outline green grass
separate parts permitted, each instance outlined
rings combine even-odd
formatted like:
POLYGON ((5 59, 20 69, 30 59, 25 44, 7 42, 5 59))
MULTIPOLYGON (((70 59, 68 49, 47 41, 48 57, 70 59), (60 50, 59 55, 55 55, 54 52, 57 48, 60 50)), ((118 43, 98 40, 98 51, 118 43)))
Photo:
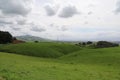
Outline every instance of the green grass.
POLYGON ((87 64, 91 64, 95 65, 93 64, 97 65, 95 64, 106 65, 119 65, 120 61, 120 47, 115 47, 111 48, 107 48, 95 49, 83 49, 77 52, 70 54, 64 56, 59 59, 64 60, 69 62, 80 63, 87 64))
POLYGON ((44 43, 29 43, 17 44, 13 44, 1 45, 0 47, 0 51, 2 52, 6 52, 20 54, 32 56, 43 57, 56 58, 64 55, 67 54, 80 50, 80 47, 70 44, 60 43, 54 43, 50 42, 46 43, 42 42, 44 43))
MULTIPOLYGON (((84 49, 86 48, 81 49, 78 51, 77 52, 73 51, 73 53, 69 53, 69 50, 73 48, 68 49, 68 47, 64 50, 67 52, 68 52, 67 54, 57 58, 42 58, 29 56, 14 54, 10 53, 6 53, 0 52, 0 80, 120 80, 120 47, 112 48, 94 49, 84 49)), ((50 47, 54 47, 54 49, 64 54, 66 53, 62 52, 61 49, 61 48, 66 46, 61 46, 57 47, 58 45, 56 46, 49 45, 50 47)), ((29 43, 28 45, 32 44, 33 43, 29 43)), ((45 46, 45 43, 43 43, 44 45, 45 46)), ((54 44, 56 45, 56 43, 54 44)), ((21 43, 20 45, 22 45, 21 43)), ((66 43, 65 45, 67 45, 66 43)), ((13 46, 12 44, 11 46, 13 46)), ((46 45, 47 45, 48 43, 46 45)))
POLYGON ((84 64, 77 64, 65 63, 64 61, 53 59, 47 59, 32 57, 18 55, 5 53, 0 53, 0 76, 8 80, 119 80, 120 78, 120 73, 119 66, 113 66, 115 65, 107 66, 100 65, 84 64))

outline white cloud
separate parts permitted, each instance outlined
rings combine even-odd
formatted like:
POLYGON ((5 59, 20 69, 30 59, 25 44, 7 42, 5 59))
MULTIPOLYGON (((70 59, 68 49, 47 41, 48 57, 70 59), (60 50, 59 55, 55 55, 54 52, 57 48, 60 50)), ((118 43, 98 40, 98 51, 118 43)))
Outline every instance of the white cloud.
POLYGON ((64 7, 63 7, 60 12, 59 15, 59 17, 66 18, 72 17, 77 14, 79 14, 78 10, 77 9, 74 5, 68 5, 64 7))
POLYGON ((115 40, 119 40, 120 38, 119 39, 120 32, 119 34, 120 28, 119 29, 120 24, 120 15, 115 15, 111 12, 116 9, 116 13, 118 13, 120 12, 119 5, 120 5, 118 0, 109 0, 109 2, 108 4, 108 0, 35 0, 35 4, 34 2, 32 6, 32 2, 30 2, 34 0, 0 0, 0 30, 5 30, 9 31, 14 35, 21 35, 26 34, 43 37, 53 39, 57 39, 58 36, 61 40, 102 40, 100 39, 106 40, 110 40, 114 39, 115 40), (117 8, 116 5, 116 1, 118 1, 117 4, 117 8), (79 14, 79 13, 81 13, 80 17, 79 14), (47 15, 47 16, 45 15, 46 13, 47 15), (50 17, 53 16, 55 17, 50 17))
POLYGON ((49 16, 54 16, 56 13, 58 11, 54 8, 56 7, 50 4, 48 4, 44 6, 45 10, 46 10, 46 14, 49 16))
POLYGON ((21 15, 24 16, 28 14, 31 10, 32 8, 31 3, 32 5, 32 0, 0 0, 0 8, 3 14, 17 15, 21 15))
POLYGON ((44 26, 32 24, 31 27, 33 27, 29 30, 36 32, 42 32, 46 31, 45 27, 44 26))
POLYGON ((57 25, 53 23, 49 25, 51 30, 62 31, 60 32, 68 31, 69 30, 67 25, 57 25))
POLYGON ((55 4, 51 3, 53 4, 46 4, 44 7, 47 15, 50 16, 55 16, 56 15, 61 18, 68 18, 72 17, 77 14, 79 14, 78 10, 75 5, 73 5, 68 3, 64 4, 60 3, 53 3, 55 4))
POLYGON ((16 27, 12 27, 14 26, 10 27, 15 31, 20 31, 21 29, 22 28, 16 27))
POLYGON ((89 11, 88 14, 89 15, 93 14, 93 12, 91 11, 89 11))
POLYGON ((22 20, 17 20, 17 24, 20 25, 25 25, 27 21, 24 19, 22 20))
POLYGON ((5 20, 0 20, 0 24, 6 25, 9 24, 13 24, 13 22, 5 20))
POLYGON ((64 24, 61 28, 61 31, 67 31, 68 29, 64 24))

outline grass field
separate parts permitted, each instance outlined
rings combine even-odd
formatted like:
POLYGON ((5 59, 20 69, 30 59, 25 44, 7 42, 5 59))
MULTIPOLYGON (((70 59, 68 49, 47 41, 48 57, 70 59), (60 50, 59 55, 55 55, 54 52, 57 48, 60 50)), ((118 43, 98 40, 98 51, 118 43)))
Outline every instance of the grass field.
MULTIPOLYGON (((62 45, 62 44, 53 44, 61 47, 59 47, 52 49, 55 50, 59 51, 64 54, 64 50, 69 53, 66 54, 56 58, 45 58, 35 57, 22 55, 9 53, 1 52, 0 53, 0 80, 120 80, 120 47, 112 48, 94 49, 77 49, 71 50, 74 52, 67 51, 72 49, 73 45, 72 44, 70 48, 70 44, 64 44, 65 45, 69 45, 69 47, 63 49, 65 46, 60 46, 62 45), (61 48, 62 48, 62 52, 61 49, 61 48)), ((8 48, 12 47, 17 45, 7 45, 3 47, 7 50, 8 48)), ((27 43, 29 44, 24 44, 30 46, 31 44, 27 43)), ((23 50, 23 47, 21 47, 21 50, 23 50)), ((42 47, 39 47, 40 51, 42 47)), ((49 45, 51 48, 50 42, 49 45)), ((20 45, 22 45, 21 43, 20 45)), ((33 46, 33 43, 32 44, 33 46)))

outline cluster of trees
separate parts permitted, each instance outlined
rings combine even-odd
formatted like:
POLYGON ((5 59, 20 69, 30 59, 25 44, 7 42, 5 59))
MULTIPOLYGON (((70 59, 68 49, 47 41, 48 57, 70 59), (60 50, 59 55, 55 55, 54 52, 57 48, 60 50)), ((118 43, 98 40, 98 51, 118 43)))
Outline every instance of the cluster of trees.
POLYGON ((95 45, 96 48, 100 48, 113 47, 118 47, 120 45, 115 43, 104 41, 100 41, 96 43, 98 44, 95 45))
POLYGON ((81 46, 87 46, 95 48, 101 48, 114 47, 118 47, 119 45, 119 44, 106 41, 101 41, 95 42, 90 41, 86 42, 81 42, 75 45, 83 47, 81 46))
POLYGON ((13 37, 12 36, 9 32, 1 31, 0 32, 0 44, 12 43, 11 42, 13 41, 13 37))
POLYGON ((89 42, 81 42, 75 45, 81 46, 84 46, 93 44, 93 42, 91 41, 87 41, 89 42))

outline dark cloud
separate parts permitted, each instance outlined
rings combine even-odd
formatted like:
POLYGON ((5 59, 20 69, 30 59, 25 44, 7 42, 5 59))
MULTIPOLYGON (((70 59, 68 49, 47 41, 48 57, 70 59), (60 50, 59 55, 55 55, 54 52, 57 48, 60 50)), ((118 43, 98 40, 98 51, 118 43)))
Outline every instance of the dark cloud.
POLYGON ((49 16, 54 16, 56 13, 55 7, 49 4, 47 5, 44 6, 44 7, 46 11, 46 14, 49 16))
POLYGON ((114 10, 115 14, 119 14, 120 12, 120 0, 119 0, 116 5, 116 9, 115 12, 114 10))
POLYGON ((24 16, 28 14, 31 10, 31 6, 27 6, 30 5, 30 1, 33 1, 31 0, 0 0, 0 10, 1 10, 3 14, 17 15, 21 15, 24 16))
POLYGON ((69 18, 74 16, 75 15, 79 13, 76 7, 72 5, 68 5, 68 6, 63 7, 59 14, 59 17, 65 18, 69 18))

